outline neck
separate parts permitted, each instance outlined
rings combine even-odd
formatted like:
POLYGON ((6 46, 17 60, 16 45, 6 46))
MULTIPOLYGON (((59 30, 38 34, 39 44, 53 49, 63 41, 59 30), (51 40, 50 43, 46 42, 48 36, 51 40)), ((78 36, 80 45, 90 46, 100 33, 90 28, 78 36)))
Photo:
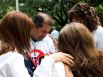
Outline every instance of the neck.
POLYGON ((35 40, 35 39, 31 37, 31 39, 35 42, 37 42, 37 40, 35 40))

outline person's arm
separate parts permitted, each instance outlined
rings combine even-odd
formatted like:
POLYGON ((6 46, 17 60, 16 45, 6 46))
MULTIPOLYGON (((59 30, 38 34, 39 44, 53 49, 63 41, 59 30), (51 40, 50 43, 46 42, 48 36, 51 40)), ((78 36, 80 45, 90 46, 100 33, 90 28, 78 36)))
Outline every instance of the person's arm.
POLYGON ((52 76, 53 70, 52 72, 53 68, 53 67, 55 63, 56 62, 63 62, 70 65, 74 62, 72 61, 73 57, 69 55, 62 53, 55 53, 53 54, 52 54, 48 56, 47 56, 43 59, 41 63, 36 69, 34 72, 34 73, 33 77, 52 77, 52 76))
POLYGON ((42 61, 40 65, 38 66, 34 72, 34 73, 33 77, 51 77, 52 73, 51 75, 52 71, 53 65, 55 62, 55 61, 52 57, 48 56, 46 56, 42 61))
POLYGON ((9 66, 9 70, 8 73, 9 71, 9 76, 7 77, 30 77, 30 76, 24 64, 24 59, 22 55, 18 54, 17 58, 16 56, 14 60, 13 58, 13 61, 10 67, 9 66))

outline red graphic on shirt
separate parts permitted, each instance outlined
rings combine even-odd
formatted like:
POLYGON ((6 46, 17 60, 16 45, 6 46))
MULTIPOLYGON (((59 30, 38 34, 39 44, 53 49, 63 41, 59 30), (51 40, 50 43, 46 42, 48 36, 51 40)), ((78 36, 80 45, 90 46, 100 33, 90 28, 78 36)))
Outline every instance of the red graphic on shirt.
POLYGON ((31 52, 29 54, 29 56, 31 60, 35 67, 37 67, 40 63, 42 58, 44 58, 44 54, 45 55, 42 51, 37 49, 35 49, 31 50, 31 52))

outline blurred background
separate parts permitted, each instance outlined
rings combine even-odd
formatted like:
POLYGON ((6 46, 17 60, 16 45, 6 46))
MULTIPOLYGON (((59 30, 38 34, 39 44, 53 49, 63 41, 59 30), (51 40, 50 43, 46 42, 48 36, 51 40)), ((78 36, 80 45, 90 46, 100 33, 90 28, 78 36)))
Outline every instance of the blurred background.
POLYGON ((53 19, 53 26, 56 27, 57 30, 60 30, 67 22, 68 21, 67 12, 72 6, 79 2, 86 2, 90 4, 92 6, 96 8, 97 13, 100 18, 102 26, 103 26, 103 1, 101 0, 0 0, 0 19, 9 11, 14 10, 23 12, 27 14, 31 17, 32 17, 38 12, 45 12, 51 15, 53 19))

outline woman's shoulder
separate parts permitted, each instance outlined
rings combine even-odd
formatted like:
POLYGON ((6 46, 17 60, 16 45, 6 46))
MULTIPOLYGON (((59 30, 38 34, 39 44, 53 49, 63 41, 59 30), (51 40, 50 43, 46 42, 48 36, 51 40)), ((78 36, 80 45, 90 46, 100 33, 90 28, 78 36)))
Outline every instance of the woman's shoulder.
POLYGON ((1 63, 4 62, 8 63, 11 62, 16 59, 21 58, 22 60, 23 56, 22 55, 14 51, 15 52, 11 51, 9 52, 8 52, 0 56, 0 61, 1 63))
POLYGON ((17 61, 19 60, 20 63, 22 59, 23 62, 23 56, 20 54, 19 53, 10 51, 11 52, 8 52, 4 54, 0 55, 0 71, 4 73, 2 74, 8 75, 6 74, 8 71, 12 71, 10 69, 14 63, 18 66, 17 64, 19 63, 17 61))

